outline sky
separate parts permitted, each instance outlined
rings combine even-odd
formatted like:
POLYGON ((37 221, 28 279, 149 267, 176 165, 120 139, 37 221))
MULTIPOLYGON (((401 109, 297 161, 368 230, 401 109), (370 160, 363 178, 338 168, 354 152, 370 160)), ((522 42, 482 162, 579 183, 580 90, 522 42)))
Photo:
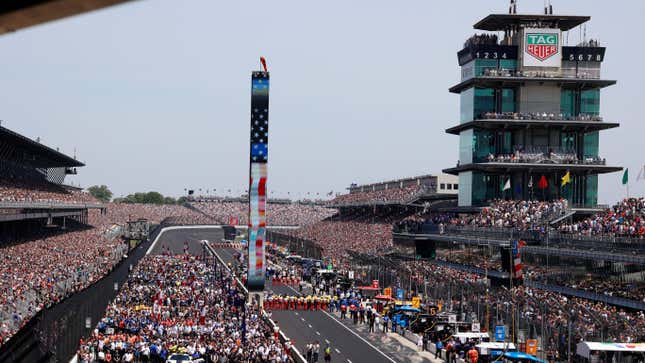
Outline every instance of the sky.
MULTIPOLYGON (((88 165, 66 181, 86 187, 104 183, 118 196, 152 190, 178 197, 187 189, 217 190, 216 194, 238 194, 247 188, 250 99, 250 71, 259 69, 259 56, 265 56, 271 73, 269 179, 270 196, 300 198, 344 191, 353 182, 361 184, 440 172, 455 165, 458 157, 458 137, 443 131, 459 122, 459 97, 447 89, 460 81, 456 53, 474 32, 472 25, 490 13, 506 13, 507 0, 417 1, 279 1, 139 0, 129 3, 41 25, 0 36, 0 118, 2 125, 72 155, 88 165)), ((600 153, 611 164, 630 168, 630 195, 645 195, 645 181, 635 182, 638 171, 645 162, 644 141, 645 127, 638 110, 645 103, 643 62, 645 49, 639 42, 645 2, 633 0, 617 3, 595 0, 553 0, 554 14, 591 15, 585 34, 607 48, 601 77, 618 81, 617 85, 601 90, 601 114, 605 120, 622 124, 620 128, 601 132, 600 153)), ((600 176, 599 203, 611 203, 627 195, 621 183, 622 172, 600 176)), ((543 0, 519 1, 518 13, 542 13, 543 0)), ((571 31, 568 40, 573 45, 581 38, 580 31, 571 31)))

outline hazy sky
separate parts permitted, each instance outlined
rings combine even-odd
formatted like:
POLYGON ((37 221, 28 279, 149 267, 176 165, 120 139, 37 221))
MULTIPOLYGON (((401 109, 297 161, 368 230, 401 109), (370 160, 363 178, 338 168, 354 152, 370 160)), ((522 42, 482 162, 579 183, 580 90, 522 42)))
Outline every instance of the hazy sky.
MULTIPOLYGON (((269 189, 279 196, 342 191, 352 182, 364 183, 439 172, 444 168, 454 166, 458 157, 458 136, 445 134, 445 129, 458 123, 458 96, 447 92, 461 77, 455 54, 474 31, 472 25, 487 14, 507 11, 507 0, 417 1, 200 1, 142 0, 0 36, 0 116, 4 126, 72 154, 75 147, 79 158, 88 165, 69 181, 83 185, 107 184, 117 196, 137 191, 154 190, 177 196, 187 187, 237 192, 246 189, 248 174, 248 141, 250 97, 250 71, 259 68, 258 56, 266 56, 271 74, 269 189)), ((605 120, 621 122, 621 128, 601 132, 600 151, 610 164, 630 167, 632 194, 645 195, 645 182, 635 183, 639 167, 645 163, 643 113, 639 106, 645 105, 643 61, 645 56, 641 39, 645 1, 553 0, 555 14, 592 15, 586 34, 608 47, 603 67, 603 78, 618 80, 618 84, 601 91, 601 113, 605 120)), ((626 194, 620 184, 621 172, 600 177, 600 202, 612 202, 626 194)), ((519 13, 540 13, 544 2, 540 0, 520 0, 519 13)), ((579 31, 569 32, 570 44, 580 40, 579 31)))

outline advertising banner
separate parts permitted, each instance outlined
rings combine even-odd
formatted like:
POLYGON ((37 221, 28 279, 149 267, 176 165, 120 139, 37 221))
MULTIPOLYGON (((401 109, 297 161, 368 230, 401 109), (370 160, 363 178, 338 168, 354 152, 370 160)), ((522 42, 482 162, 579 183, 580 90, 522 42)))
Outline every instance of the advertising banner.
POLYGON ((523 49, 523 67, 561 67, 562 54, 561 33, 560 29, 540 28, 525 28, 523 40, 524 44, 523 49))

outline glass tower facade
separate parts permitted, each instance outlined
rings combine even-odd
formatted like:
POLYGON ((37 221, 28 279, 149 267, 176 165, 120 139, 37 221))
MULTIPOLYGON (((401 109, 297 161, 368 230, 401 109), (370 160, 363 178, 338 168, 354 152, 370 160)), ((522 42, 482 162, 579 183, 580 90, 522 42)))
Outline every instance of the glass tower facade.
POLYGON ((532 199, 549 200, 566 197, 572 205, 597 205, 598 174, 621 169, 617 167, 608 167, 599 152, 599 131, 619 125, 604 124, 600 114, 600 89, 616 82, 600 80, 600 64, 604 57, 604 48, 561 47, 561 61, 557 67, 542 67, 528 66, 521 56, 527 57, 522 44, 520 28, 519 33, 501 41, 491 36, 472 36, 458 54, 462 82, 450 90, 460 95, 460 112, 459 125, 449 129, 449 133, 459 135, 459 161, 456 167, 443 170, 459 176, 459 206, 482 206, 495 199, 532 199), (562 178, 569 172, 570 182, 562 186, 562 178), (578 56, 582 52, 592 52, 593 54, 578 56))

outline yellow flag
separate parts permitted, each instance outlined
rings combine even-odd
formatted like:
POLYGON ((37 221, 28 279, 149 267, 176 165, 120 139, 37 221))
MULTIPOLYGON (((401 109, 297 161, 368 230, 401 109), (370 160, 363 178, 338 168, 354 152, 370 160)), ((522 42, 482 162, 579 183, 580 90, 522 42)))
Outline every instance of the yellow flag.
POLYGON ((566 184, 570 183, 570 173, 568 170, 567 172, 561 179, 561 186, 565 186, 566 184))

